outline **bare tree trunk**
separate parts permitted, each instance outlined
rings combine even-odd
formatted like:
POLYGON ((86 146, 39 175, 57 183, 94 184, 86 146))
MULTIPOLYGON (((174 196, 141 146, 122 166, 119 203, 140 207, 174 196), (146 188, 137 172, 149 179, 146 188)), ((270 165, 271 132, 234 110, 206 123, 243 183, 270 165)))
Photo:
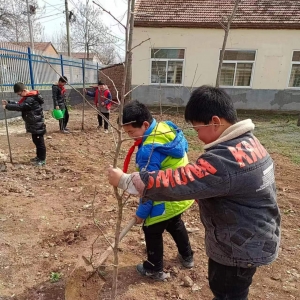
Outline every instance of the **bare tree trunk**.
POLYGON ((220 22, 225 32, 222 48, 220 56, 218 69, 216 83, 216 87, 219 87, 220 83, 220 78, 222 65, 223 63, 226 46, 229 33, 231 24, 233 20, 239 5, 242 0, 236 0, 235 3, 231 16, 228 19, 227 26, 225 26, 220 22))
POLYGON ((300 126, 300 115, 299 113, 297 124, 297 126, 300 126))
MULTIPOLYGON (((126 79, 126 87, 125 92, 127 95, 125 99, 125 102, 127 102, 131 101, 132 98, 131 97, 132 93, 127 93, 131 90, 132 78, 132 53, 131 49, 128 50, 130 50, 128 54, 128 65, 126 79)), ((128 39, 128 44, 132 45, 133 32, 134 20, 134 15, 132 14, 133 17, 131 17, 130 22, 130 29, 132 29, 133 30, 129 30, 128 39)), ((131 1, 131 6, 128 6, 133 14, 134 10, 135 1, 131 1)))
MULTIPOLYGON (((121 97, 121 102, 119 108, 118 137, 118 141, 114 159, 114 167, 118 166, 117 165, 118 157, 121 147, 122 141, 122 133, 121 128, 124 102, 125 100, 125 92, 128 69, 131 69, 131 60, 129 60, 130 54, 132 47, 132 37, 133 25, 132 27, 134 15, 133 13, 135 4, 135 0, 128 0, 127 24, 126 29, 126 34, 127 40, 126 47, 125 66, 124 73, 122 82, 121 97)), ((118 211, 117 222, 115 232, 114 260, 113 277, 112 290, 111 295, 111 299, 116 299, 117 293, 117 283, 119 259, 118 255, 119 247, 119 239, 121 228, 122 217, 123 211, 123 201, 122 197, 119 193, 117 188, 114 188, 115 195, 118 202, 118 211)))
MULTIPOLYGON (((86 20, 85 37, 85 46, 84 63, 84 68, 83 72, 84 76, 83 81, 83 90, 85 90, 85 79, 86 73, 85 75, 86 70, 85 65, 86 67, 86 57, 88 60, 89 56, 89 49, 87 41, 88 33, 88 10, 86 10, 86 20), (86 56, 87 53, 87 58, 86 56)), ((85 96, 83 97, 82 110, 82 128, 80 129, 84 130, 84 123, 85 105, 85 96)), ((88 5, 89 0, 86 0, 86 8, 88 5)), ((84 91, 83 94, 85 94, 84 91)), ((98 73, 98 70, 97 71, 98 73)))

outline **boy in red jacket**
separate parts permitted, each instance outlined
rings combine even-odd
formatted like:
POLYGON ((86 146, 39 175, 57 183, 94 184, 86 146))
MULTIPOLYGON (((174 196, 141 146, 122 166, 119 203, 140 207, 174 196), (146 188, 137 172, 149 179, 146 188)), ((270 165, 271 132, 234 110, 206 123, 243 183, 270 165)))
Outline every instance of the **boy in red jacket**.
POLYGON ((108 88, 106 84, 99 80, 98 85, 94 91, 90 91, 84 90, 85 94, 91 97, 94 97, 94 102, 98 110, 101 114, 98 114, 98 129, 102 128, 102 118, 103 120, 102 115, 107 119, 106 121, 104 118, 104 133, 108 133, 108 124, 107 120, 108 120, 109 120, 110 110, 112 103, 112 98, 111 93, 108 88))

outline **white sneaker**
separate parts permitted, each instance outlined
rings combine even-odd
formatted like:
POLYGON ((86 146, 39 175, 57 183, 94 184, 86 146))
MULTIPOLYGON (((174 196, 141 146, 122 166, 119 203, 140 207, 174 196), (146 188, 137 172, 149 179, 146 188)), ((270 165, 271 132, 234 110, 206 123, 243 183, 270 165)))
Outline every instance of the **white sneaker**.
POLYGON ((107 135, 108 131, 107 128, 105 131, 104 129, 104 133, 106 133, 107 135))

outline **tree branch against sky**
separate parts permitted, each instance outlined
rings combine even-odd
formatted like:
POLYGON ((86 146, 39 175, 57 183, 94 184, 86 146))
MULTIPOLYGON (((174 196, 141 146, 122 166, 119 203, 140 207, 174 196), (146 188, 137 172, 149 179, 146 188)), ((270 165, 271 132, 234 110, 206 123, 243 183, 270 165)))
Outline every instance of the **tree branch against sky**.
MULTIPOLYGON (((26 42, 30 41, 28 25, 27 13, 27 9, 26 2, 21 0, 17 0, 11 1, 0 0, 0 41, 17 42, 26 42)), ((43 33, 43 27, 36 14, 32 14, 31 19, 33 26, 33 33, 35 41, 40 41, 43 33)), ((31 0, 30 4, 37 7, 37 0, 31 0)), ((40 7, 40 13, 43 9, 43 7, 40 7)))
POLYGON ((87 8, 85 3, 80 2, 76 6, 77 10, 76 15, 76 22, 72 23, 71 29, 72 51, 75 52, 85 52, 85 35, 87 31, 87 44, 86 46, 87 58, 89 58, 91 53, 99 54, 97 55, 102 63, 111 63, 115 62, 115 44, 117 43, 117 39, 110 34, 110 29, 103 23, 101 18, 102 12, 100 8, 91 3, 87 8), (87 9, 88 9, 88 21, 87 23, 85 18, 87 9))
POLYGON ((68 50, 68 45, 66 32, 65 28, 60 28, 60 30, 52 34, 52 38, 51 36, 50 39, 53 45, 57 51, 62 52, 67 52, 68 50))

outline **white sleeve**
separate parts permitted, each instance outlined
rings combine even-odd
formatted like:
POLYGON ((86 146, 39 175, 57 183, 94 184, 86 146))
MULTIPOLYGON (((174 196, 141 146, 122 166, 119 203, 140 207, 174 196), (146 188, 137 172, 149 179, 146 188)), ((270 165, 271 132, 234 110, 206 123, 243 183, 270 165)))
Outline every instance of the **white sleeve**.
POLYGON ((133 182, 132 179, 132 177, 137 173, 129 174, 123 173, 123 174, 120 179, 118 186, 119 189, 125 190, 129 193, 135 195, 139 195, 139 193, 135 187, 133 182))

